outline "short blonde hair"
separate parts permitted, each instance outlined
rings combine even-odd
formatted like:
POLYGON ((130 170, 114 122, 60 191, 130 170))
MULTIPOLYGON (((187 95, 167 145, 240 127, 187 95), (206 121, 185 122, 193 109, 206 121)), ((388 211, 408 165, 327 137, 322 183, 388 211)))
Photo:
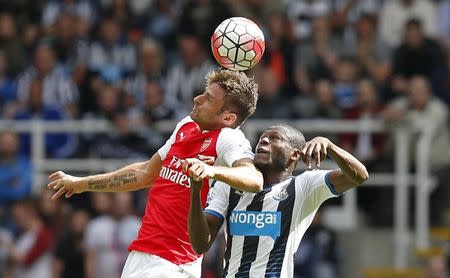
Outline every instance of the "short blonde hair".
POLYGON ((235 112, 237 115, 236 126, 239 126, 255 112, 258 96, 258 86, 253 78, 247 77, 245 73, 241 72, 221 69, 223 70, 213 71, 207 74, 206 79, 207 86, 213 83, 216 83, 224 89, 226 93, 225 98, 225 103, 222 110, 229 110, 235 112))

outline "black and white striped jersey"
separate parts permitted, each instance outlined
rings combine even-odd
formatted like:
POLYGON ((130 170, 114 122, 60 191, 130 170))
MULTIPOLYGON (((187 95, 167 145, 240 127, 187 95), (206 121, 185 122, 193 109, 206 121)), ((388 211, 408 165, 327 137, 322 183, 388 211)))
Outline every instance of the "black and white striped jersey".
POLYGON ((320 204, 327 199, 338 195, 329 181, 329 171, 321 170, 311 170, 274 185, 265 186, 262 192, 257 193, 243 192, 236 190, 221 182, 216 182, 213 188, 211 188, 208 204, 204 211, 224 220, 224 229, 226 233, 227 244, 225 253, 223 277, 231 278, 246 277, 293 277, 293 257, 307 228, 309 227, 320 204))

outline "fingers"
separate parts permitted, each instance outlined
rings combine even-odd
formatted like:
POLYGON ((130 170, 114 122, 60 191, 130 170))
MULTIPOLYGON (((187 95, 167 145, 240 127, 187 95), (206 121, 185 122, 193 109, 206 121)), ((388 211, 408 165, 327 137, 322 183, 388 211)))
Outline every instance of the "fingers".
POLYGON ((320 167, 322 161, 326 158, 327 154, 327 150, 326 145, 322 143, 319 141, 311 141, 306 143, 305 147, 301 150, 302 158, 305 164, 307 169, 312 169, 312 160, 314 159, 316 167, 320 167))
POLYGON ((50 177, 47 177, 51 180, 52 180, 62 177, 64 174, 64 172, 60 171, 56 171, 58 172, 55 172, 48 176, 50 177))
POLYGON ((206 177, 206 173, 205 169, 202 165, 198 164, 193 164, 189 169, 189 173, 192 178, 196 181, 200 181, 204 179, 206 177))
POLYGON ((189 176, 195 180, 196 181, 200 181, 204 179, 209 177, 209 173, 212 172, 208 170, 209 166, 202 160, 198 160, 203 158, 207 158, 207 161, 214 162, 214 158, 212 159, 209 158, 205 156, 199 157, 199 159, 192 158, 185 159, 183 163, 183 169, 184 171, 189 173, 189 176))
POLYGON ((316 167, 320 167, 321 157, 321 144, 315 144, 314 149, 314 158, 316 163, 316 167))
POLYGON ((186 160, 183 160, 182 165, 182 170, 185 172, 188 170, 189 166, 190 163, 186 160))
POLYGON ((50 189, 57 190, 62 186, 62 183, 60 179, 56 180, 52 182, 51 182, 46 186, 50 189))
POLYGON ((196 157, 201 161, 209 165, 213 165, 215 161, 215 158, 213 156, 209 156, 199 155, 196 157))
POLYGON ((198 159, 192 158, 186 158, 188 159, 183 160, 182 164, 182 168, 184 172, 188 171, 188 170, 191 166, 199 161, 198 159))
POLYGON ((309 144, 308 144, 302 149, 301 153, 302 153, 303 160, 305 164, 307 169, 310 169, 311 167, 310 163, 310 159, 311 159, 309 155, 308 156, 309 150, 309 144))
POLYGON ((70 198, 74 193, 73 190, 68 190, 65 195, 66 198, 70 198))
POLYGON ((67 190, 64 186, 62 187, 52 196, 52 200, 56 200, 60 197, 66 193, 67 190))
POLYGON ((48 178, 52 181, 46 186, 50 189, 57 190, 61 187, 62 183, 61 182, 61 178, 63 177, 64 173, 65 172, 59 171, 52 173, 48 178))
POLYGON ((327 147, 323 144, 321 144, 321 158, 320 160, 322 161, 326 159, 327 155, 327 147))

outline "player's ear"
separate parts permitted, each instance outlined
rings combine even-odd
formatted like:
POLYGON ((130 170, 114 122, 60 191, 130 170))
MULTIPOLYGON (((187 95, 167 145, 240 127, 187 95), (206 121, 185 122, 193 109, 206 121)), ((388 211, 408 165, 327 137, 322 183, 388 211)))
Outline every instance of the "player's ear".
POLYGON ((292 160, 297 162, 298 164, 298 162, 301 158, 301 154, 300 150, 299 150, 296 148, 292 148, 290 157, 291 159, 292 160))
POLYGON ((237 122, 237 117, 236 113, 232 112, 228 112, 223 118, 226 126, 231 127, 231 126, 235 126, 236 120, 237 122))

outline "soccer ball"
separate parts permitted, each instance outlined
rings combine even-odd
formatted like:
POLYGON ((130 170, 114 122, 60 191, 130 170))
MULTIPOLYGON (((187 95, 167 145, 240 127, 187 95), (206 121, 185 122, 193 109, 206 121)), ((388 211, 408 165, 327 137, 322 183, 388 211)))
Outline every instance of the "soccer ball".
POLYGON ((223 67, 231 70, 244 71, 254 66, 261 58, 265 49, 265 45, 264 36, 260 28, 252 21, 243 17, 232 17, 222 22, 215 30, 211 38, 211 46, 213 54, 217 62, 223 67))

